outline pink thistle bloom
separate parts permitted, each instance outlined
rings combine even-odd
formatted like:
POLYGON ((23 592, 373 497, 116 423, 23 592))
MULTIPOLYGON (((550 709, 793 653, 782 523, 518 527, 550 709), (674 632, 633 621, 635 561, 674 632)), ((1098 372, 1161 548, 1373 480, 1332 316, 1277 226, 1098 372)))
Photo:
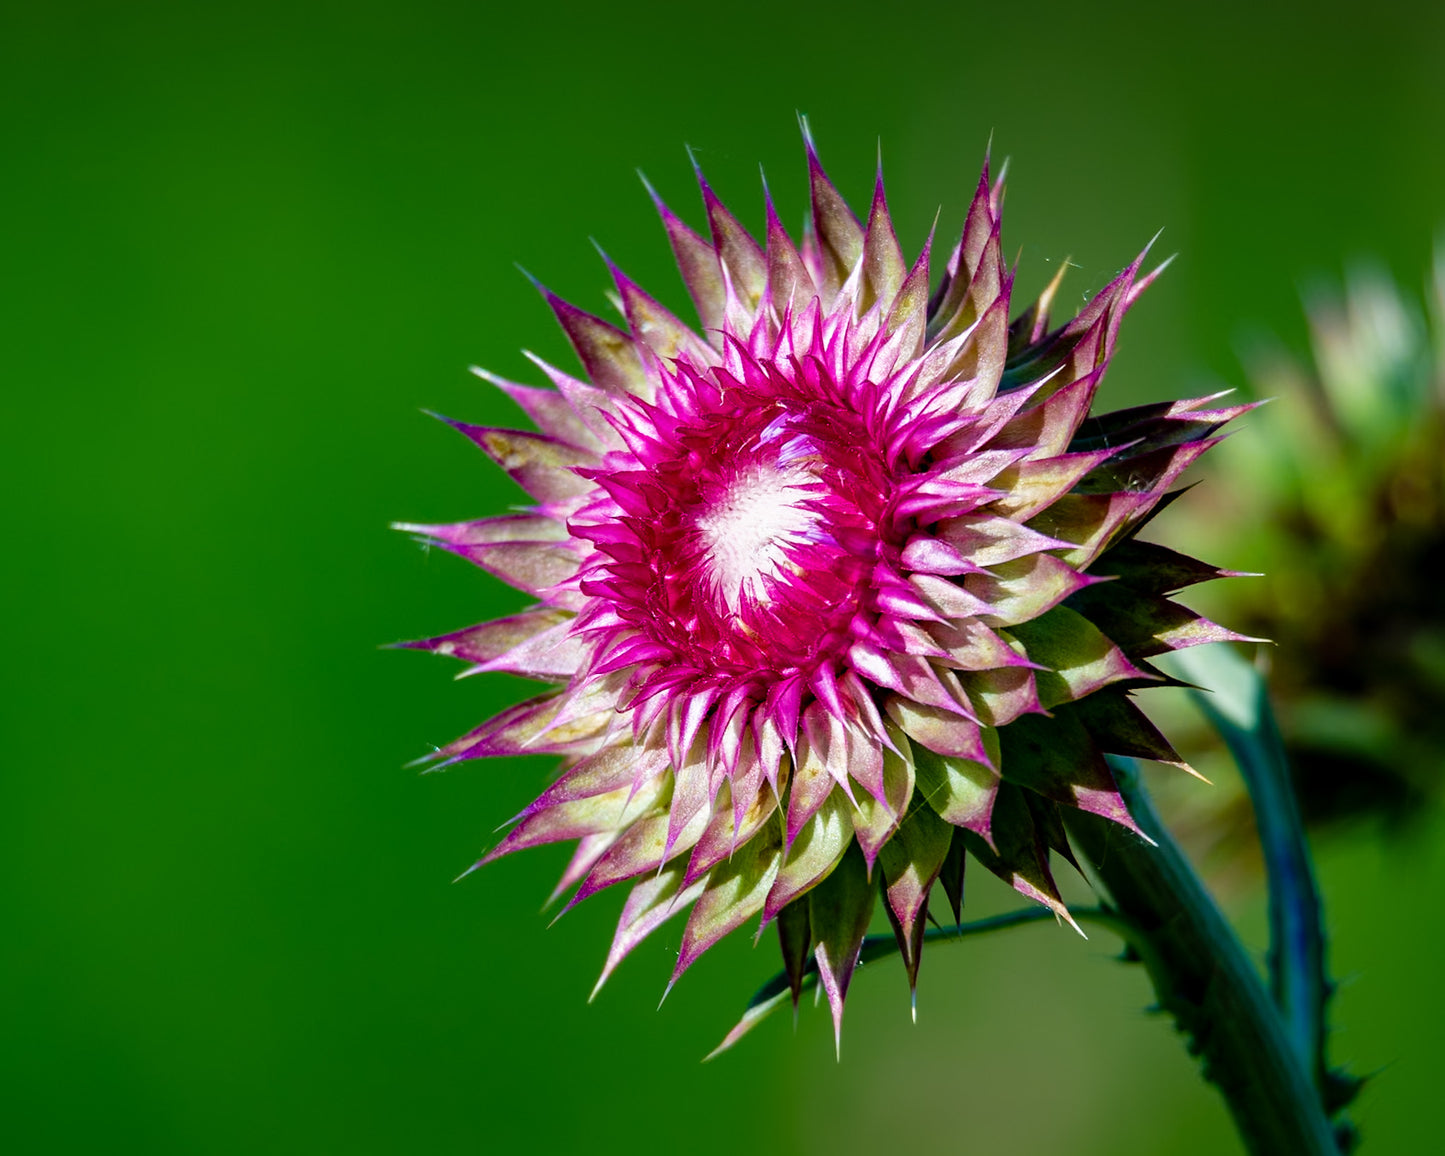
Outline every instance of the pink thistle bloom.
POLYGON ((776 924, 795 999, 811 952, 837 1022, 878 892, 915 984, 931 888, 940 882, 958 918, 966 852, 1027 896, 1069 919, 1048 866, 1050 849, 1071 859, 1058 808, 1076 806, 1137 830, 1114 784, 1104 752, 1183 763, 1128 695, 1163 678, 1147 660, 1167 650, 1237 636, 1169 600, 1169 592, 1224 572, 1135 537, 1177 478, 1246 406, 1212 408, 1210 397, 1090 416, 1124 314, 1159 270, 1141 278, 1142 254, 1067 324, 1050 329, 1047 311, 1058 282, 1010 323, 1012 272, 1000 258, 1000 190, 985 169, 939 288, 929 296, 930 244, 908 265, 889 218, 880 174, 866 222, 859 222, 824 173, 809 140, 812 221, 796 247, 768 200, 766 242, 754 241, 698 174, 712 238, 705 241, 658 200, 664 226, 702 324, 694 331, 613 267, 625 331, 542 291, 577 352, 586 380, 539 361, 552 389, 484 376, 519 404, 539 433, 455 424, 535 500, 524 512, 451 525, 406 526, 536 598, 524 613, 409 645, 554 685, 440 750, 442 765, 487 756, 554 753, 564 770, 477 865, 530 846, 577 841, 557 894, 574 887, 573 904, 619 882, 631 884, 601 979, 664 920, 687 913, 673 981, 721 937, 750 920, 776 924))

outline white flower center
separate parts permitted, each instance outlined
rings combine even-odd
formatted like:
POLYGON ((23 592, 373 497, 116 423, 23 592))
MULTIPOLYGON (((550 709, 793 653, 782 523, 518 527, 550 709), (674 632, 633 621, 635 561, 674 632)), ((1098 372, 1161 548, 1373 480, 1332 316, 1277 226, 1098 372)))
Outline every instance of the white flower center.
POLYGON ((704 550, 706 576, 715 596, 735 614, 740 609, 744 595, 763 605, 771 601, 767 580, 777 577, 788 564, 788 549, 816 540, 821 514, 803 504, 824 490, 817 478, 799 461, 771 466, 755 465, 734 475, 695 520, 704 550))

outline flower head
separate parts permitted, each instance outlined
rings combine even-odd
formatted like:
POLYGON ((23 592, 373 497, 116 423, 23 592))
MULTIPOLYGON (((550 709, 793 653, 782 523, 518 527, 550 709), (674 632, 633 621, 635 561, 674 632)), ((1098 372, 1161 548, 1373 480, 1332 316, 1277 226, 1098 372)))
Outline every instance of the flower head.
POLYGON ((410 527, 536 598, 532 610, 412 645, 556 685, 442 749, 441 762, 542 751, 563 756, 564 770, 480 863, 539 843, 578 841, 560 886, 577 902, 616 883, 631 882, 602 978, 665 919, 687 912, 674 981, 714 942, 751 919, 776 924, 794 991, 813 952, 836 1022, 879 890, 914 983, 931 889, 940 881, 957 915, 966 854, 1067 920, 1049 867, 1051 849, 1069 857, 1058 808, 1081 807, 1133 828, 1103 753, 1179 761, 1128 694, 1160 679, 1151 655, 1233 635, 1169 600, 1169 592, 1222 572, 1135 537, 1178 476, 1211 445, 1218 427, 1247 407, 1213 408, 1205 398, 1089 416, 1124 313, 1149 283, 1138 258, 1065 325, 1050 329, 1047 311, 1057 283, 1011 323, 1012 273, 1000 258, 999 186, 984 172, 938 289, 929 296, 930 242, 910 266, 893 232, 880 176, 866 220, 859 222, 825 175, 808 141, 812 218, 795 246, 768 200, 765 243, 750 237, 698 174, 712 239, 704 240, 658 200, 658 210, 702 324, 695 332, 613 267, 624 331, 541 290, 579 355, 586 380, 538 361, 551 390, 486 377, 520 404, 540 433, 456 425, 526 490, 535 503, 521 513, 451 525, 410 527))

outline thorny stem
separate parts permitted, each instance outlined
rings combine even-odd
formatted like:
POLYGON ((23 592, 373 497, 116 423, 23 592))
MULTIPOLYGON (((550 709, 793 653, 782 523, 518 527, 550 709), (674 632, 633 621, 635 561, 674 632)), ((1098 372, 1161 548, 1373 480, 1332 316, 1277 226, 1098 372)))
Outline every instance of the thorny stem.
POLYGON ((1263 679, 1249 663, 1226 647, 1214 647, 1215 653, 1179 663, 1189 677, 1215 693, 1189 692, 1192 699, 1224 739, 1244 779, 1253 806, 1268 882, 1270 937, 1269 968, 1270 986, 1300 1059, 1322 1093, 1328 1088, 1328 1068, 1325 1058, 1325 1012, 1330 992, 1325 967, 1321 904, 1283 744, 1269 704, 1263 679))
POLYGON ((1203 1060, 1203 1074, 1222 1091, 1247 1150, 1255 1156, 1339 1156, 1340 1150, 1307 1067, 1296 1050, 1285 1023, 1242 945, 1160 820, 1131 760, 1112 760, 1119 789, 1133 818, 1157 846, 1151 847, 1115 823, 1081 811, 1066 808, 1064 817, 1070 836, 1108 894, 1113 908, 1133 930, 1130 940, 1148 946, 1139 952, 1154 984, 1160 1005, 1172 1014, 1203 1060))

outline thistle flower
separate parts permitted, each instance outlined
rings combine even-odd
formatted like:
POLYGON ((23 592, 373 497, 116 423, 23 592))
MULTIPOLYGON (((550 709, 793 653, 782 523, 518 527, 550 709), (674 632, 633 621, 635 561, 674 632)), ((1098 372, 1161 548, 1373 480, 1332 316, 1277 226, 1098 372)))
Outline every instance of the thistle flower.
POLYGON ((1306 362, 1272 348, 1247 358, 1252 390, 1275 401, 1259 413, 1259 436, 1232 441, 1216 464, 1218 478, 1201 497, 1213 508, 1191 524, 1192 538, 1270 576, 1270 582, 1231 584, 1218 601, 1234 619, 1278 641, 1270 674, 1306 817, 1320 823, 1374 814, 1401 820, 1420 813, 1420 804, 1439 793, 1445 757, 1445 605, 1439 595, 1439 570, 1445 555, 1445 475, 1439 450, 1445 438, 1445 254, 1441 250, 1424 311, 1382 271, 1362 266, 1347 279, 1344 290, 1316 293, 1307 302, 1312 357, 1306 362))
POLYGON ((1171 649, 1237 636, 1168 599, 1170 592, 1224 572, 1136 537, 1176 480, 1245 406, 1211 408, 1212 397, 1089 415, 1124 314, 1152 279, 1136 259, 1064 326, 1049 328, 1056 283, 1010 323, 1012 275, 1000 256, 1000 188, 985 168, 938 289, 929 296, 931 238, 909 266, 890 222, 880 173, 865 222, 857 219, 827 177, 807 139, 812 216, 796 246, 768 199, 765 241, 755 242, 697 173, 712 239, 704 240, 652 194, 702 327, 694 331, 611 266, 625 331, 540 289, 581 359, 585 380, 534 358, 550 390, 479 374, 515 400, 539 433, 452 423, 520 484, 535 503, 518 513, 449 525, 406 526, 537 599, 524 613, 409 645, 554 685, 438 751, 438 763, 538 752, 562 756, 563 771, 476 866, 541 843, 577 841, 557 893, 576 887, 568 907, 615 884, 631 883, 599 985, 645 936, 686 911, 673 982, 721 937, 751 920, 776 925, 795 1000, 811 952, 837 1024, 878 892, 915 986, 931 889, 939 883, 958 918, 966 854, 1070 923, 1050 869, 1050 850, 1072 860, 1059 809, 1079 807, 1137 831, 1103 757, 1106 752, 1179 763, 1179 756, 1130 700, 1131 690, 1165 681, 1148 659, 1171 649))

